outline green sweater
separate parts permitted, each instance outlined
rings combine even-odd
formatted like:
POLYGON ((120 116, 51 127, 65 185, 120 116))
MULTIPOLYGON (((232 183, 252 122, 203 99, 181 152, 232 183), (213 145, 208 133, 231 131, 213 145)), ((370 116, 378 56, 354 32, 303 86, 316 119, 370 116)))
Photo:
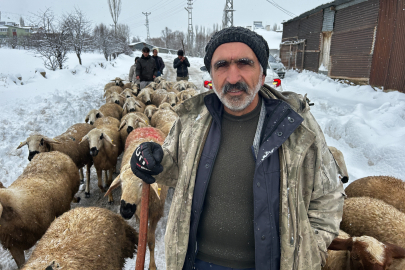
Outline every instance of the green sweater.
POLYGON ((224 113, 221 128, 221 142, 207 190, 197 233, 198 259, 231 268, 255 268, 254 224, 253 209, 254 209, 253 184, 255 165, 252 149, 253 142, 260 114, 261 102, 252 112, 239 117, 224 113))

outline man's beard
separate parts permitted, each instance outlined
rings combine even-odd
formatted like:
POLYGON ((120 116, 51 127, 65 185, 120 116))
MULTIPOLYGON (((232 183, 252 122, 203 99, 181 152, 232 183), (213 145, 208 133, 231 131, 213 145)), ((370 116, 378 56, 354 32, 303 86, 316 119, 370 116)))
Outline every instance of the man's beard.
POLYGON ((257 85, 253 89, 249 89, 249 87, 246 82, 241 81, 234 84, 226 83, 219 94, 213 84, 214 91, 217 95, 221 102, 228 108, 232 111, 237 112, 243 111, 245 109, 252 103, 256 95, 259 91, 262 86, 263 78, 260 74, 257 85), (225 95, 229 92, 236 91, 234 90, 239 90, 244 92, 248 95, 243 95, 235 96, 225 95))

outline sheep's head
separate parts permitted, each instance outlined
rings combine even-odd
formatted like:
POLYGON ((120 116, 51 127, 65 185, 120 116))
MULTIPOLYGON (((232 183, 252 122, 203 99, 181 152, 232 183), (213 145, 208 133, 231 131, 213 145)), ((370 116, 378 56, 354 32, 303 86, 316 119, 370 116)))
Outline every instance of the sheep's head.
POLYGON ((172 88, 173 86, 174 85, 170 82, 166 81, 162 80, 164 81, 161 81, 159 85, 156 87, 159 89, 163 89, 167 90, 172 88))
POLYGON ((80 144, 87 140, 89 144, 90 151, 90 155, 94 157, 98 155, 99 151, 103 148, 105 142, 106 142, 114 146, 113 142, 109 136, 101 130, 96 128, 92 130, 89 133, 83 137, 80 143, 80 144))
MULTIPOLYGON (((115 179, 106 193, 105 196, 109 195, 115 188, 122 187, 122 192, 120 206, 120 212, 121 216, 125 219, 131 219, 136 212, 140 210, 139 206, 141 202, 143 185, 143 181, 133 174, 129 164, 121 168, 121 173, 115 179)), ((155 182, 151 187, 159 197, 158 187, 155 182)))
POLYGON ((134 96, 133 91, 133 90, 128 88, 124 90, 121 94, 123 97, 128 98, 132 97, 134 96))
POLYGON ((139 89, 137 84, 134 84, 132 87, 132 93, 136 96, 138 96, 140 90, 139 89))
POLYGON ((120 87, 124 86, 123 81, 121 78, 117 77, 113 80, 110 80, 116 83, 115 84, 116 86, 120 86, 120 87))
POLYGON ((137 97, 139 98, 141 102, 142 102, 146 105, 150 105, 151 103, 151 97, 149 88, 145 88, 143 89, 142 89, 140 93, 139 93, 137 97))
POLYGON ((395 258, 405 258, 405 249, 395 245, 387 243, 383 243, 372 237, 368 236, 362 236, 360 237, 354 237, 346 239, 335 238, 327 249, 332 250, 346 250, 350 251, 351 262, 353 269, 376 270, 387 270, 395 258))
POLYGON ((122 106, 124 102, 124 98, 119 94, 115 92, 114 92, 109 96, 107 101, 113 103, 115 103, 121 106, 122 106))
POLYGON ((139 110, 138 108, 142 108, 142 107, 139 101, 132 97, 128 98, 123 106, 123 110, 125 110, 125 109, 129 112, 135 112, 139 110))
POLYGON ((341 180, 343 183, 347 183, 349 179, 349 177, 343 154, 341 151, 336 148, 332 146, 330 146, 328 147, 332 155, 336 162, 340 176, 339 176, 341 180))
POLYGON ((85 122, 91 124, 89 125, 93 125, 95 123, 96 119, 103 117, 105 116, 99 111, 100 110, 94 109, 90 111, 87 115, 85 119, 85 122))
POLYGON ((30 135, 26 140, 26 141, 20 143, 20 145, 16 148, 19 149, 27 144, 29 150, 29 154, 28 159, 30 162, 34 156, 39 153, 47 152, 51 151, 51 145, 54 144, 61 144, 61 143, 53 139, 40 135, 30 135))
POLYGON ((158 85, 158 83, 154 82, 151 83, 146 87, 151 88, 154 90, 156 90, 158 85))
POLYGON ((162 103, 161 103, 158 109, 165 110, 170 110, 174 112, 175 112, 172 106, 170 106, 172 105, 166 102, 162 103))
POLYGON ((152 118, 153 114, 157 112, 158 110, 158 108, 154 105, 149 105, 147 106, 146 107, 144 113, 149 119, 150 120, 152 118))
POLYGON ((121 123, 118 132, 126 126, 127 126, 127 134, 129 134, 135 129, 139 127, 145 127, 149 126, 148 122, 143 119, 138 115, 137 115, 134 113, 130 113, 123 119, 121 123))
POLYGON ((176 83, 173 87, 175 89, 179 91, 181 91, 187 89, 187 86, 185 82, 184 81, 180 81, 176 83))
POLYGON ((166 102, 170 104, 171 106, 175 106, 176 104, 176 94, 172 92, 167 92, 166 96, 162 101, 162 103, 166 102))

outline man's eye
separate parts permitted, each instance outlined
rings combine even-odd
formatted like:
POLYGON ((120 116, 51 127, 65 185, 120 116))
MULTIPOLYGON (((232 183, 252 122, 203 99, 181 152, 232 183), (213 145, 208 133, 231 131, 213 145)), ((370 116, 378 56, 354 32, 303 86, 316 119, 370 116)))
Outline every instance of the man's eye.
POLYGON ((228 62, 224 62, 226 61, 222 62, 219 62, 215 64, 215 68, 218 69, 218 68, 227 67, 228 66, 228 62))

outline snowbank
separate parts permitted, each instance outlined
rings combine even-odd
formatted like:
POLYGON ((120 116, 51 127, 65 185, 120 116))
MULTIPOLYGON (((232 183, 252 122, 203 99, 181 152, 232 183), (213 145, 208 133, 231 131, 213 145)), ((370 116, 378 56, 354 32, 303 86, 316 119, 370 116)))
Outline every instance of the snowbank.
POLYGON ((282 40, 282 33, 280 32, 268 31, 264 29, 256 29, 254 31, 263 37, 267 42, 269 46, 269 49, 280 49, 280 44, 282 40))

